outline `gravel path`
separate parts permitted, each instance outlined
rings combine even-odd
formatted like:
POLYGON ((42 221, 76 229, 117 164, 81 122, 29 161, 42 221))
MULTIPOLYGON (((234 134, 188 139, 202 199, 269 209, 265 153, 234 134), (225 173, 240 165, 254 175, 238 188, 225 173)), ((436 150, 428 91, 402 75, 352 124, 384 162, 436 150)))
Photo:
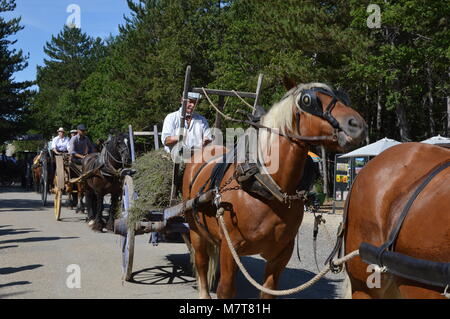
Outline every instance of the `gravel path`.
MULTIPOLYGON (((85 215, 76 214, 66 207, 62 207, 62 221, 56 222, 53 215, 53 195, 47 207, 42 207, 38 194, 24 191, 17 187, 7 188, 1 187, 0 192, 0 298, 169 298, 188 299, 197 298, 197 288, 195 279, 190 272, 188 252, 185 243, 161 243, 156 248, 148 244, 148 234, 136 237, 134 272, 134 282, 121 282, 121 270, 120 237, 109 233, 100 234, 92 232, 84 221, 85 215), (69 288, 66 282, 74 276, 74 267, 80 270, 80 280, 81 288, 69 288)), ((292 288, 312 278, 317 272, 313 256, 312 241, 313 214, 305 213, 304 221, 300 229, 299 248, 301 263, 298 259, 295 246, 293 255, 280 280, 280 289, 292 288)), ((282 298, 339 298, 339 290, 342 280, 342 275, 329 274, 314 286, 302 292, 282 298)), ((320 227, 318 242, 318 256, 319 266, 322 270, 324 260, 332 248, 337 227, 342 218, 340 214, 323 214, 330 237, 328 237, 324 227, 320 227)), ((242 258, 244 264, 255 279, 261 283, 264 271, 264 260, 256 256, 242 258)), ((258 298, 259 292, 247 282, 240 272, 237 277, 237 298, 258 298)))

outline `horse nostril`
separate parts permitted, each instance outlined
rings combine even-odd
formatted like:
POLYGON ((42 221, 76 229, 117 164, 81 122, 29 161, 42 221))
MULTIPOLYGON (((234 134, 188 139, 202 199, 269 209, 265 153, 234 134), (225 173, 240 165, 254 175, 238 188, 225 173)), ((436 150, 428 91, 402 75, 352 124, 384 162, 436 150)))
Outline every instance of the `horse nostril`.
POLYGON ((365 130, 365 123, 357 118, 353 116, 349 117, 344 126, 343 129, 348 135, 354 138, 362 138, 364 134, 365 130))
POLYGON ((352 117, 353 118, 350 118, 348 122, 349 128, 362 128, 362 123, 356 119, 352 117))

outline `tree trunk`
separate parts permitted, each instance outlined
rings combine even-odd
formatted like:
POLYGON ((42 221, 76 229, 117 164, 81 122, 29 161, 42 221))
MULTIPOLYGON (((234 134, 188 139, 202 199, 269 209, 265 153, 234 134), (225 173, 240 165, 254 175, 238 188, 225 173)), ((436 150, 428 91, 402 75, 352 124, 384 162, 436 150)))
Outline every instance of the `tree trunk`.
POLYGON ((380 85, 377 89, 377 107, 376 122, 377 140, 378 140, 383 137, 382 134, 381 130, 382 120, 382 112, 381 97, 382 93, 380 87, 380 85))
POLYGON ((433 107, 434 101, 432 93, 433 85, 432 76, 432 72, 429 63, 427 63, 427 68, 426 66, 427 74, 427 79, 428 91, 427 95, 428 99, 428 104, 427 104, 429 119, 429 131, 431 135, 431 136, 435 136, 436 131, 435 130, 435 123, 433 117, 433 107))
POLYGON ((450 135, 450 96, 447 96, 447 121, 446 134, 447 136, 450 135))
POLYGON ((407 116, 405 106, 401 103, 396 107, 397 125, 399 129, 400 137, 402 142, 409 142, 411 141, 408 124, 407 121, 407 116))
MULTIPOLYGON (((447 121, 446 132, 446 136, 449 136, 450 134, 450 96, 447 96, 447 121)), ((450 76, 450 71, 448 74, 449 78, 450 76)))

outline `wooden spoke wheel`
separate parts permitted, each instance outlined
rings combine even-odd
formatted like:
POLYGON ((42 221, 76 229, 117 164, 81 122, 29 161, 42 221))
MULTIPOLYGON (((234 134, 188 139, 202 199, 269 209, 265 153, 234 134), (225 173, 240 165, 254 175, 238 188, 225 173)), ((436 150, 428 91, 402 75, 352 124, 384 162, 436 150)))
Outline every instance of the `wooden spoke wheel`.
POLYGON ((132 276, 132 272, 134 255, 135 233, 135 229, 134 225, 128 225, 129 213, 130 209, 135 198, 134 188, 133 181, 131 176, 126 176, 124 180, 123 193, 123 201, 121 218, 126 218, 128 226, 127 236, 122 236, 121 242, 122 254, 122 268, 123 280, 130 281, 132 276))
POLYGON ((47 201, 48 189, 48 173, 46 167, 42 166, 42 172, 41 177, 39 182, 40 186, 41 195, 42 205, 45 206, 46 206, 47 201))
POLYGON ((61 210, 62 195, 62 191, 61 189, 57 189, 55 193, 54 204, 54 210, 55 218, 58 222, 60 220, 61 210))
POLYGON ((65 188, 65 171, 63 157, 61 156, 55 156, 56 166, 55 182, 54 185, 55 185, 54 190, 55 195, 54 202, 54 208, 55 218, 58 222, 60 220, 62 195, 65 188))

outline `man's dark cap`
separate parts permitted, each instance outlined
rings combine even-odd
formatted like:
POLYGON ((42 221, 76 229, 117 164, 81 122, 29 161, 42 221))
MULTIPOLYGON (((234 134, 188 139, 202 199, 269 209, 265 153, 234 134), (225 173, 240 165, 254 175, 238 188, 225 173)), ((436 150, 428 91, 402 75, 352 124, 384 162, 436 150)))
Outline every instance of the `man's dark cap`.
POLYGON ((77 130, 84 131, 86 131, 86 128, 84 124, 80 124, 77 126, 77 130))

